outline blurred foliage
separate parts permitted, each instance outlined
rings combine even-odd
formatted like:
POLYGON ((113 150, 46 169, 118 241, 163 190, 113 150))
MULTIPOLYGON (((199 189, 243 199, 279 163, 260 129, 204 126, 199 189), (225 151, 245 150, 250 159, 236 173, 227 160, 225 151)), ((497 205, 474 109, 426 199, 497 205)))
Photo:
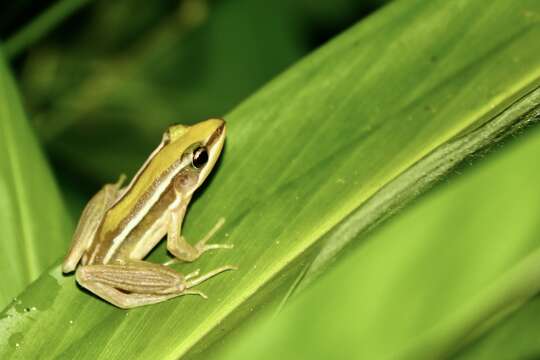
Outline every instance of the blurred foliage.
POLYGON ((69 168, 68 175, 86 183, 87 196, 103 182, 116 178, 119 172, 132 174, 156 143, 164 127, 172 123, 192 123, 211 116, 222 116, 259 87, 310 50, 372 11, 383 2, 340 0, 331 6, 325 1, 285 1, 239 0, 217 1, 193 0, 149 2, 140 0, 123 0, 114 2, 94 1, 70 18, 43 41, 28 50, 20 64, 20 81, 36 128, 57 168, 69 168))

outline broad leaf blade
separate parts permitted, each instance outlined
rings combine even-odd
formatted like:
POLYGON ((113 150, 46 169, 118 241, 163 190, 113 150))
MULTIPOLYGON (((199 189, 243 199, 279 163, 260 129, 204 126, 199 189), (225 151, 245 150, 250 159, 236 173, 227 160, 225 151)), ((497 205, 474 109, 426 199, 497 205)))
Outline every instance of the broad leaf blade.
MULTIPOLYGON (((465 170, 465 175, 457 176, 451 182, 431 193, 405 212, 366 238, 366 242, 310 289, 304 293, 276 318, 244 329, 243 334, 225 343, 223 348, 204 358, 229 359, 319 358, 392 359, 448 359, 465 346, 460 358, 470 359, 511 359, 536 358, 540 353, 537 343, 538 327, 538 297, 534 297, 540 290, 540 222, 537 215, 540 211, 540 167, 534 166, 540 149, 540 127, 536 126, 530 134, 519 138, 499 153, 465 170), (524 306, 506 321, 500 320, 524 306), (476 342, 472 342, 488 330, 487 336, 476 342)), ((540 91, 538 91, 536 110, 529 114, 534 121, 540 120, 540 91)))
MULTIPOLYGON (((174 358, 203 349, 258 307, 263 307, 281 300, 320 250, 331 248, 333 243, 323 236, 341 224, 348 215, 359 210, 375 193, 384 194, 385 185, 402 179, 406 170, 443 145, 491 124, 494 116, 538 85, 540 75, 539 44, 533 40, 539 36, 538 18, 527 15, 539 8, 533 0, 516 5, 509 1, 486 5, 480 2, 402 1, 386 8, 324 47, 274 81, 228 116, 229 132, 225 153, 209 184, 189 210, 186 228, 188 240, 202 236, 221 215, 228 218, 220 240, 235 243, 235 250, 208 255, 193 265, 175 267, 187 272, 196 266, 206 270, 228 263, 239 265, 239 271, 222 275, 200 286, 211 298, 207 301, 187 296, 130 312, 119 310, 75 288, 72 278, 60 278, 58 267, 27 290, 21 298, 22 304, 5 310, 13 317, 0 323, 4 338, 19 332, 19 348, 6 348, 5 352, 29 358, 46 350, 52 356, 99 358, 123 357, 138 358, 174 358), (34 306, 39 310, 30 314, 16 313, 21 306, 34 306), (492 37, 494 31, 500 31, 501 37, 492 37)), ((357 232, 350 232, 340 239, 340 246, 357 238, 357 232)), ((519 117, 494 133, 500 133, 520 122, 519 117)), ((427 172, 414 175, 433 181, 438 177, 427 172)), ((414 194, 425 188, 412 183, 408 192, 414 194)), ((441 157, 440 162, 445 163, 454 160, 441 157)), ((369 221, 374 224, 379 217, 371 217, 369 221)))
POLYGON ((70 238, 71 227, 50 170, 33 134, 29 127, 13 80, 5 63, 0 58, 0 237, 0 266, 3 279, 0 286, 0 304, 4 306, 55 261, 62 255, 70 238))

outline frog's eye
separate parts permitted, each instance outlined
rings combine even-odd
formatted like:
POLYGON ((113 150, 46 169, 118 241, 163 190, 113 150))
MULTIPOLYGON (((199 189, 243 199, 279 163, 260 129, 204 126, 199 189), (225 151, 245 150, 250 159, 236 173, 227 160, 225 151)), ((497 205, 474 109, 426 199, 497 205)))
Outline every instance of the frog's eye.
POLYGON ((192 163, 194 167, 198 169, 202 167, 207 163, 209 158, 208 155, 206 148, 202 147, 199 147, 194 150, 193 154, 192 163))

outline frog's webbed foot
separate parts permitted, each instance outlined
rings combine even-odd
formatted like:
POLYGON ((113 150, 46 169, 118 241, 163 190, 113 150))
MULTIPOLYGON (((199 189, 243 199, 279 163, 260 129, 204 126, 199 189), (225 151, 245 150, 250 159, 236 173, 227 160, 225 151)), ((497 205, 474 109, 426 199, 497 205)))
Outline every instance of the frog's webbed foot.
POLYGON ((179 215, 173 212, 171 215, 171 219, 168 231, 167 249, 176 257, 164 264, 169 265, 180 260, 190 262, 194 261, 207 251, 218 249, 229 249, 233 248, 233 244, 206 244, 225 223, 225 218, 220 218, 216 224, 212 228, 202 239, 193 246, 188 243, 183 236, 179 235, 179 215))
POLYGON ((205 294, 198 290, 191 288, 222 272, 235 269, 231 266, 224 266, 199 276, 198 270, 185 276, 163 265, 148 263, 139 261, 125 264, 86 265, 78 268, 76 274, 77 282, 82 286, 108 302, 125 309, 161 302, 182 295, 195 294, 206 298, 205 294))

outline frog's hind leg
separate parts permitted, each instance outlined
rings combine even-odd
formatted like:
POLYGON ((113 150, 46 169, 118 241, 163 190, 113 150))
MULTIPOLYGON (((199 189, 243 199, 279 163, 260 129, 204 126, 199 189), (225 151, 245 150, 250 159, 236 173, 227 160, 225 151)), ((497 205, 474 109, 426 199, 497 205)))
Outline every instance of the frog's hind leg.
POLYGON ((117 199, 121 192, 120 188, 126 177, 122 175, 116 184, 106 184, 99 192, 95 194, 85 207, 81 216, 75 232, 73 236, 71 247, 62 264, 62 272, 67 273, 74 271, 84 253, 92 242, 96 232, 106 212, 117 199))
POLYGON ((85 288, 106 301, 122 309, 129 309, 137 307, 161 302, 177 296, 176 294, 162 295, 128 293, 120 291, 113 287, 97 282, 93 282, 89 281, 84 283, 79 282, 85 288))
POLYGON ((105 300, 121 308, 126 309, 161 302, 181 295, 194 294, 206 297, 202 292, 190 288, 220 273, 234 268, 229 266, 225 266, 200 276, 195 272, 185 276, 163 265, 148 263, 140 261, 124 264, 89 265, 78 267, 76 274, 77 282, 82 286, 105 300))

